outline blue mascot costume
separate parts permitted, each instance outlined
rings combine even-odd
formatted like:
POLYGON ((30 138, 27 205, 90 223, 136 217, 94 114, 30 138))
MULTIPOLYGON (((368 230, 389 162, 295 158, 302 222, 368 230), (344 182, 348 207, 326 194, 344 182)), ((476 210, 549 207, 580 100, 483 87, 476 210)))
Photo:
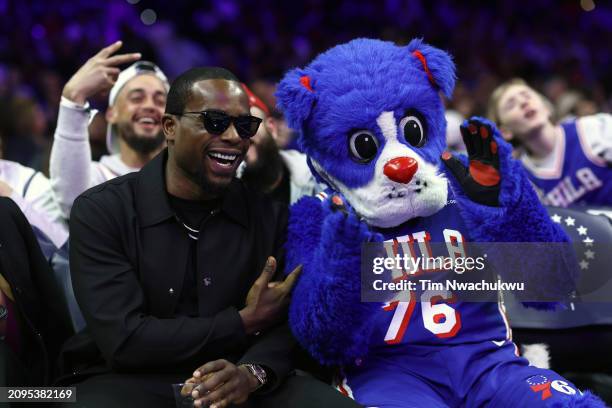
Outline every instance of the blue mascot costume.
MULTIPOLYGON (((367 407, 601 407, 605 404, 588 392, 583 392, 553 371, 535 368, 517 354, 501 302, 460 302, 448 290, 415 292, 407 301, 372 303, 360 302, 360 266, 362 242, 388 241, 424 244, 431 242, 565 242, 568 237, 548 218, 519 163, 511 159, 511 147, 503 141, 494 125, 482 118, 472 118, 461 126, 469 157, 454 157, 445 152, 445 112, 439 93, 451 96, 455 81, 454 64, 448 54, 417 39, 402 47, 378 40, 358 39, 329 49, 305 68, 289 71, 278 87, 277 100, 291 127, 299 133, 298 143, 308 156, 312 172, 330 188, 316 197, 303 198, 291 208, 287 248, 287 272, 302 263, 304 270, 295 288, 289 314, 291 327, 298 341, 321 363, 340 367, 339 390, 367 407)), ((527 268, 521 277, 561 294, 571 292, 576 277, 560 274, 555 262, 535 262, 532 268, 527 268)), ((533 307, 547 308, 548 303, 531 303, 533 307)))

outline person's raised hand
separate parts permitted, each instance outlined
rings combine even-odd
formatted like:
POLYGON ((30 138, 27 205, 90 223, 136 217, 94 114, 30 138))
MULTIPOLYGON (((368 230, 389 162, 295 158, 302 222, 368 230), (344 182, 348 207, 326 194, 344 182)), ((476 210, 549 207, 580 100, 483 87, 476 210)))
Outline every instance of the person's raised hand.
POLYGON ((62 96, 73 102, 83 106, 86 103, 87 99, 101 92, 110 90, 116 81, 121 69, 116 66, 124 64, 131 63, 141 58, 141 53, 135 53, 112 55, 122 47, 122 41, 117 41, 101 50, 87 61, 70 79, 63 88, 62 96))
POLYGON ((297 267, 281 282, 270 282, 276 271, 276 261, 274 257, 269 257, 260 276, 253 284, 247 295, 245 308, 239 311, 246 331, 249 334, 262 330, 280 321, 289 304, 291 291, 302 269, 301 264, 297 267))

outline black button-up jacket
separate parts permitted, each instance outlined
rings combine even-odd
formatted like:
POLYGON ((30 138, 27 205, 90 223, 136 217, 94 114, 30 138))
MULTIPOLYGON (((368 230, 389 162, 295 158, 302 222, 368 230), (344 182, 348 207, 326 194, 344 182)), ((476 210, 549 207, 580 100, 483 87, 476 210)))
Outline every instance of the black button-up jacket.
POLYGON ((193 273, 188 257, 189 246, 193 243, 170 207, 165 184, 165 165, 167 154, 166 149, 141 170, 109 181, 87 191, 77 198, 72 209, 70 224, 70 261, 74 291, 87 323, 87 330, 69 341, 64 350, 62 363, 64 374, 72 374, 117 371, 158 372, 185 372, 189 378, 192 371, 207 361, 224 358, 234 362, 249 362, 261 364, 272 369, 277 383, 290 372, 290 354, 294 343, 286 324, 278 325, 256 337, 246 335, 238 310, 243 308, 248 290, 261 272, 268 256, 276 256, 279 261, 278 275, 282 266, 282 254, 287 222, 287 209, 246 188, 239 180, 234 180, 222 200, 221 209, 202 223, 196 253, 198 269, 196 275, 199 316, 194 318, 175 314, 186 273, 193 273), (97 362, 94 350, 99 350, 97 362))

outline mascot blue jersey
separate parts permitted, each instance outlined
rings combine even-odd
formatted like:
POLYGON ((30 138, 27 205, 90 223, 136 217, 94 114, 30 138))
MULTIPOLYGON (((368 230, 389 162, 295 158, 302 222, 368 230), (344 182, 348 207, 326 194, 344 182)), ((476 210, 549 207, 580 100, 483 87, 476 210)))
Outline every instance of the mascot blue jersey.
POLYGON ((612 205, 612 172, 606 163, 600 158, 590 152, 591 148, 580 130, 575 119, 562 124, 563 136, 558 140, 558 145, 552 153, 556 155, 553 167, 545 169, 526 163, 530 179, 539 190, 544 204, 561 207, 566 207, 577 204, 602 205, 612 205))
MULTIPOLYGON (((486 341, 492 341, 501 346, 507 340, 511 340, 511 332, 501 302, 458 302, 451 291, 429 290, 419 284, 416 290, 412 291, 409 302, 393 301, 383 305, 378 313, 376 326, 372 339, 372 348, 391 346, 409 347, 413 345, 425 346, 430 345, 438 347, 444 345, 461 344, 486 341)), ((377 229, 384 237, 387 242, 392 241, 396 247, 408 247, 413 254, 424 251, 433 251, 426 243, 449 242, 461 251, 462 244, 469 240, 469 232, 463 222, 456 203, 449 190, 449 201, 445 207, 437 213, 429 217, 411 220, 397 227, 389 229, 377 229)), ((449 254, 428 254, 435 256, 449 256, 449 254)), ((439 247, 435 245, 434 252, 439 247)))

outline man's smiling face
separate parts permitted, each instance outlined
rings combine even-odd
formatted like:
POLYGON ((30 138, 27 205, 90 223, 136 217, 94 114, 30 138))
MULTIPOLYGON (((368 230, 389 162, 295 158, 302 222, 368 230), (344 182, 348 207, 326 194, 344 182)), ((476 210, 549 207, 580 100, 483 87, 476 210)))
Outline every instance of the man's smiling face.
POLYGON ((164 137, 161 127, 161 121, 166 103, 167 91, 161 80, 153 75, 143 74, 137 76, 126 83, 117 96, 114 106, 109 108, 107 115, 107 120, 116 127, 119 136, 133 149, 142 153, 147 153, 156 149, 163 143, 164 137))
MULTIPOLYGON (((177 121, 173 131, 166 134, 169 146, 169 151, 179 169, 194 182, 198 184, 206 191, 214 193, 221 191, 229 185, 246 153, 250 145, 250 140, 241 138, 232 123, 221 135, 212 134, 207 131, 202 120, 202 115, 189 113, 175 116, 177 121)), ((208 79, 195 82, 192 87, 183 112, 200 112, 208 110, 215 110, 224 112, 232 117, 250 114, 248 98, 238 82, 222 79, 208 79)))

